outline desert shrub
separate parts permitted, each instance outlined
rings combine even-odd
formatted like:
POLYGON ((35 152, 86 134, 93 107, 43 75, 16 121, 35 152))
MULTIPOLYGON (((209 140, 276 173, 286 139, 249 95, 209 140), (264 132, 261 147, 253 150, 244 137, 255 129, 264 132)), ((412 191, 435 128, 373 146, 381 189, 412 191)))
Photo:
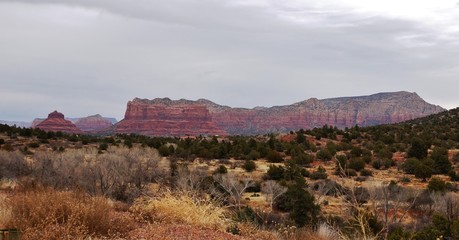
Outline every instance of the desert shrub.
POLYGON ((389 229, 389 233, 387 239, 390 240, 407 240, 412 238, 412 234, 408 231, 406 231, 403 227, 403 226, 398 225, 400 226, 395 226, 389 229))
POLYGON ((360 170, 364 169, 365 165, 365 163, 362 159, 358 158, 353 158, 349 160, 348 168, 353 169, 356 171, 360 171, 360 170))
POLYGON ((301 175, 304 177, 309 177, 310 175, 310 173, 307 169, 303 168, 299 171, 301 171, 301 175))
POLYGON ((236 210, 234 214, 234 220, 238 222, 247 222, 258 225, 259 224, 260 224, 262 220, 261 219, 258 215, 252 208, 248 206, 245 206, 240 209, 236 210))
POLYGON ((242 167, 246 172, 251 172, 255 170, 256 169, 256 165, 254 161, 250 160, 247 161, 246 160, 242 167))
POLYGON ((362 156, 363 152, 361 148, 356 146, 352 147, 352 148, 350 152, 350 155, 355 158, 359 158, 358 157, 362 156))
POLYGON ((370 162, 372 163, 370 163, 372 166, 374 168, 378 170, 381 169, 382 165, 383 166, 382 160, 380 159, 376 159, 370 162))
POLYGON ((444 192, 447 190, 448 186, 446 182, 438 178, 434 177, 432 178, 431 178, 429 182, 427 187, 429 191, 438 192, 444 192))
POLYGON ((252 186, 248 187, 245 192, 259 193, 261 190, 261 182, 255 181, 252 186))
POLYGON ((229 223, 227 218, 225 216, 226 212, 225 209, 215 202, 211 200, 199 198, 190 194, 185 194, 175 195, 170 192, 165 192, 153 198, 147 198, 137 199, 133 206, 132 205, 131 210, 138 220, 152 222, 156 222, 178 224, 185 224, 202 227, 225 230, 229 223))
POLYGON ((310 155, 306 154, 300 154, 292 158, 292 161, 296 164, 301 166, 305 166, 309 164, 313 161, 313 159, 310 155))
POLYGON ((372 176, 372 174, 373 174, 371 170, 367 169, 363 169, 360 171, 360 175, 363 176, 372 176))
POLYGON ((384 160, 383 158, 383 166, 387 169, 391 167, 391 166, 395 166, 395 161, 393 159, 389 158, 385 158, 384 160))
POLYGON ((422 159, 426 157, 427 157, 429 147, 428 146, 425 141, 419 138, 413 138, 411 142, 411 148, 407 151, 408 157, 413 157, 418 159, 422 159))
POLYGON ((15 178, 17 177, 26 175, 30 173, 30 168, 25 159, 23 154, 17 151, 15 152, 0 151, 0 179, 5 177, 8 178, 15 178))
POLYGON ((279 210, 289 212, 289 218, 293 220, 297 226, 314 225, 317 223, 320 211, 320 207, 314 203, 314 196, 304 189, 304 185, 300 184, 294 184, 289 186, 287 192, 280 196, 275 203, 275 208, 279 210))
POLYGON ((459 181, 459 175, 455 172, 457 171, 451 170, 448 172, 448 175, 451 179, 451 181, 459 181))
POLYGON ((278 163, 283 161, 283 159, 280 154, 276 151, 272 150, 270 150, 267 155, 266 158, 268 162, 274 163, 278 163))
POLYGON ((433 160, 435 173, 442 174, 446 174, 452 169, 452 165, 448 158, 448 150, 444 148, 443 148, 438 147, 434 148, 430 157, 433 160))
POLYGON ((252 149, 247 156, 247 159, 250 160, 256 160, 260 158, 261 156, 259 152, 253 149, 252 149))
POLYGON ((33 189, 17 193, 7 200, 11 210, 11 220, 8 222, 7 227, 20 229, 23 234, 22 239, 68 239, 87 238, 88 236, 101 237, 122 237, 129 231, 133 229, 133 220, 115 212, 109 203, 105 198, 93 197, 83 193, 67 192, 60 192, 49 189, 33 189))
POLYGON ((322 179, 326 179, 328 178, 328 174, 327 174, 325 169, 321 166, 319 166, 317 170, 312 173, 311 173, 309 177, 314 180, 322 179))
POLYGON ((170 155, 171 153, 170 149, 167 144, 166 144, 162 145, 162 146, 158 148, 158 151, 160 155, 165 157, 170 155))
POLYGON ((99 150, 104 151, 108 149, 108 144, 106 143, 101 143, 99 146, 99 150))
POLYGON ((216 174, 226 174, 228 172, 227 168, 223 165, 221 165, 213 172, 216 174))
POLYGON ((266 175, 265 178, 269 180, 280 180, 284 178, 285 172, 285 168, 281 166, 270 165, 266 175))
POLYGON ((401 165, 401 169, 406 173, 410 174, 414 174, 415 170, 421 163, 418 159, 414 158, 407 158, 401 165))
POLYGON ((332 159, 333 156, 328 149, 322 149, 318 151, 316 155, 317 158, 324 161, 328 161, 332 159))
POLYGON ((432 176, 432 169, 428 166, 422 163, 421 163, 417 165, 414 171, 414 174, 416 178, 423 179, 423 181, 424 181, 432 176))
POLYGON ((27 146, 31 148, 36 148, 40 147, 40 144, 37 142, 32 142, 27 145, 27 146))

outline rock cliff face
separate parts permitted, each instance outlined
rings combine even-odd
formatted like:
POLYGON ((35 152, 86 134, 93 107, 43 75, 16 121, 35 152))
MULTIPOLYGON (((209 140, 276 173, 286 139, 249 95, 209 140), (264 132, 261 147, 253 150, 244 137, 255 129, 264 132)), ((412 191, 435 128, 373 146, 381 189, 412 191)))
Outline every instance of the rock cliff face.
POLYGON ((77 128, 85 132, 96 132, 100 131, 105 130, 113 126, 112 122, 98 114, 96 115, 90 116, 78 119, 74 122, 77 128))
POLYGON ((36 125, 35 127, 41 129, 45 131, 55 131, 55 132, 59 131, 67 133, 81 133, 81 129, 80 131, 71 121, 65 119, 63 114, 59 112, 55 111, 48 115, 48 118, 36 125))
POLYGON ((320 100, 313 98, 287 106, 278 106, 267 108, 259 107, 251 109, 235 108, 219 105, 204 99, 195 101, 183 100, 174 101, 167 98, 150 100, 136 98, 128 103, 124 119, 115 126, 115 133, 135 133, 147 135, 169 136, 190 135, 233 135, 240 134, 244 135, 261 134, 319 127, 326 124, 342 128, 356 125, 367 126, 400 122, 444 111, 441 107, 432 105, 426 102, 415 93, 403 92, 395 92, 393 93, 380 93, 368 96, 336 98, 320 100))

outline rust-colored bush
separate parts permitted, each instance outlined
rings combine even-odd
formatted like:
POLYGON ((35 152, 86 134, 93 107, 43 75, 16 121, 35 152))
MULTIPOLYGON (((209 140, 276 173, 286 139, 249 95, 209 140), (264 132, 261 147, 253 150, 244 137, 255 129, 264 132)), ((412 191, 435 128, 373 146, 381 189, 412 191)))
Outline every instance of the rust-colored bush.
POLYGON ((123 236, 133 228, 134 221, 128 216, 114 211, 107 199, 98 197, 92 197, 86 194, 64 191, 56 191, 49 189, 36 189, 19 192, 10 197, 7 202, 11 210, 11 218, 7 225, 10 228, 17 228, 21 230, 23 234, 23 239, 71 239, 86 238, 90 236, 103 237, 108 237, 123 236))

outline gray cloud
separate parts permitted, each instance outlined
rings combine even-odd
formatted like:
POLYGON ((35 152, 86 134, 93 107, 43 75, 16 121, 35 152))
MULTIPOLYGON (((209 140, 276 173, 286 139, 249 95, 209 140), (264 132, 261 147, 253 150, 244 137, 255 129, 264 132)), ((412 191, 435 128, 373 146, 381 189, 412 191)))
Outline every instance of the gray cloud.
POLYGON ((459 85, 457 78, 459 71, 458 39, 453 31, 444 31, 419 21, 361 13, 345 8, 318 7, 313 4, 292 5, 268 1, 246 2, 207 0, 132 1, 118 0, 93 1, 89 0, 49 1, 0 1, 0 68, 1 120, 27 120, 45 115, 56 108, 69 116, 83 116, 97 113, 122 119, 126 102, 135 97, 150 98, 161 97, 197 99, 206 98, 221 104, 246 107, 279 105, 291 103, 313 97, 321 98, 370 94, 375 92, 404 90, 416 92, 430 102, 447 107, 459 107, 459 98, 455 91, 459 85))

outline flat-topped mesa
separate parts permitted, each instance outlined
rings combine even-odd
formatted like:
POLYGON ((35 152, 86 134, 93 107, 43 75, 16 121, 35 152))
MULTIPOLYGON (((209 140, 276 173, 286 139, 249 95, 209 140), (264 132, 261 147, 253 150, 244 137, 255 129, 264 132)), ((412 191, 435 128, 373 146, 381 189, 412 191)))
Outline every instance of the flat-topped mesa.
POLYGON ((81 130, 85 132, 97 132, 109 129, 113 126, 112 122, 106 118, 105 118, 98 114, 90 116, 77 119, 75 122, 76 127, 81 130))
POLYGON ((380 93, 368 96, 333 98, 321 100, 314 98, 284 106, 264 107, 257 107, 252 109, 240 108, 233 108, 216 104, 206 99, 200 99, 196 101, 186 100, 172 100, 168 98, 157 98, 152 100, 136 98, 128 103, 124 119, 119 123, 115 125, 115 133, 135 133, 147 135, 170 136, 195 135, 252 135, 303 129, 307 129, 315 127, 321 127, 326 124, 340 128, 356 126, 366 126, 395 123, 429 115, 446 110, 440 107, 432 105, 426 102, 415 93, 403 92, 394 92, 392 93, 380 93))
POLYGON ((147 135, 162 136, 206 135, 227 135, 226 132, 216 127, 206 106, 195 101, 181 100, 173 101, 167 98, 150 100, 136 98, 132 101, 128 102, 127 108, 124 119, 114 126, 117 133, 135 133, 147 135))
POLYGON ((80 131, 71 121, 65 119, 63 114, 59 112, 55 111, 48 115, 48 118, 44 120, 35 126, 35 127, 45 131, 50 131, 59 132, 57 131, 68 133, 81 133, 81 129, 80 131))

